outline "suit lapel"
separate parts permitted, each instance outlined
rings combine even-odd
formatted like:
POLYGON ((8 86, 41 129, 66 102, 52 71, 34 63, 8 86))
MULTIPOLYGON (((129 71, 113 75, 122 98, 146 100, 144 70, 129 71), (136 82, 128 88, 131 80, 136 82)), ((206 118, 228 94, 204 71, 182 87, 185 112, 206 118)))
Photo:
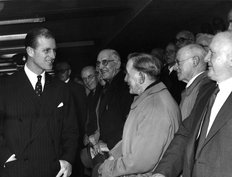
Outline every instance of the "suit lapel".
POLYGON ((49 109, 50 109, 49 106, 50 105, 49 102, 49 98, 51 98, 51 94, 54 93, 50 91, 51 87, 51 78, 46 72, 45 84, 43 92, 41 98, 41 104, 40 104, 41 106, 39 111, 38 120, 36 121, 34 130, 32 132, 31 140, 32 140, 38 135, 40 131, 46 124, 48 120, 43 118, 44 117, 40 115, 42 114, 44 108, 49 109))
POLYGON ((196 141, 202 122, 203 118, 205 114, 205 107, 208 101, 208 100, 214 91, 215 87, 215 83, 210 82, 210 83, 206 85, 208 87, 203 87, 206 89, 202 89, 202 94, 200 91, 198 97, 195 103, 195 105, 189 118, 187 119, 193 119, 192 128, 190 131, 190 138, 187 149, 186 150, 186 156, 190 164, 194 162, 194 158, 197 158, 199 151, 197 154, 196 149, 196 141), (196 151, 196 155, 195 153, 196 151))
MULTIPOLYGON (((34 90, 24 70, 20 70, 19 72, 18 70, 18 75, 16 79, 16 84, 20 85, 20 87, 17 87, 17 91, 16 89, 17 95, 16 100, 17 104, 22 105, 22 108, 19 107, 19 110, 16 110, 22 112, 27 112, 27 114, 31 114, 32 116, 32 113, 36 112, 39 107, 38 102, 38 98, 34 91, 34 90)), ((29 122, 27 121, 33 121, 31 120, 27 120, 30 119, 28 118, 33 119, 32 117, 27 117, 21 116, 20 119, 27 119, 24 121, 22 120, 18 120, 23 123, 21 124, 17 124, 19 125, 18 129, 19 128, 20 137, 23 137, 23 142, 22 146, 19 146, 19 148, 23 148, 18 152, 23 152, 23 151, 27 145, 30 141, 31 135, 29 132, 30 132, 29 122)), ((19 113, 20 116, 23 113, 19 113)))
POLYGON ((224 126, 227 121, 231 119, 232 113, 230 110, 231 108, 232 98, 232 94, 230 94, 230 95, 218 113, 211 128, 207 137, 204 144, 205 146, 215 134, 224 126))
POLYGON ((34 98, 37 98, 37 95, 36 95, 34 90, 25 72, 24 71, 20 71, 20 76, 19 74, 20 80, 19 78, 21 87, 18 87, 19 94, 20 100, 21 100, 27 104, 29 103, 31 105, 37 104, 37 99, 34 98))

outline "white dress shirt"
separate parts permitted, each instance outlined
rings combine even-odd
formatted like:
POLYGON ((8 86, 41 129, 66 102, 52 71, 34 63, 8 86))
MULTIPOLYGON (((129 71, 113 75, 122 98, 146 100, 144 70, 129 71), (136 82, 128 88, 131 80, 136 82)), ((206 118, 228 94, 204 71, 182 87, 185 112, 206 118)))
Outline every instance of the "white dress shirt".
POLYGON ((219 91, 217 95, 214 103, 212 107, 210 116, 209 125, 208 127, 206 136, 207 136, 209 132, 218 113, 225 102, 226 100, 229 96, 232 91, 232 78, 230 78, 222 82, 218 83, 219 89, 219 91))
POLYGON ((199 73, 189 80, 189 81, 186 86, 186 88, 188 88, 200 74, 201 74, 205 71, 203 71, 199 73))
MULTIPOLYGON (((35 89, 36 84, 38 80, 37 76, 39 75, 36 74, 27 67, 27 64, 25 64, 24 68, 25 72, 33 87, 35 89)), ((44 89, 45 81, 45 70, 44 72, 40 74, 42 76, 41 81, 42 86, 42 90, 44 89)))

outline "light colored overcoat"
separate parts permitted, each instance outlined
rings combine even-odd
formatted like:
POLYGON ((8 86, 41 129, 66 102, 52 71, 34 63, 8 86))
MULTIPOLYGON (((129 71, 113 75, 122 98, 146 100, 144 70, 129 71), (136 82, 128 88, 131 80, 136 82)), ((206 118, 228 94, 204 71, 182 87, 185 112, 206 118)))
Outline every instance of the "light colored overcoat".
POLYGON ((167 148, 175 133, 178 129, 181 118, 180 111, 177 104, 172 97, 164 84, 161 82, 145 90, 141 95, 137 96, 131 106, 131 109, 125 124, 124 127, 122 140, 110 151, 115 160, 106 160, 101 167, 103 167, 99 169, 102 170, 102 177, 126 176, 130 176, 142 174, 150 171, 154 169, 160 160, 163 154, 167 148))

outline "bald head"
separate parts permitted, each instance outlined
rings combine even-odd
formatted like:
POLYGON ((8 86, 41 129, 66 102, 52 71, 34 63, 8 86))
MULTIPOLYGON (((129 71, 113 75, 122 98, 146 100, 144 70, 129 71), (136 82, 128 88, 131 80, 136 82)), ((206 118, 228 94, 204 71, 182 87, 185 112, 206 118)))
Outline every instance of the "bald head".
POLYGON ((204 61, 204 57, 206 56, 206 52, 204 49, 204 48, 197 44, 190 44, 188 45, 187 45, 178 50, 176 59, 177 61, 177 67, 178 79, 187 83, 195 76, 200 73, 206 70, 206 64, 204 61))
POLYGON ((208 62, 209 69, 208 76, 213 80, 218 81, 216 82, 221 82, 232 77, 232 35, 231 31, 227 31, 225 32, 221 32, 215 35, 211 42, 209 51, 207 55, 207 57, 205 57, 205 61, 208 62))
POLYGON ((112 49, 104 49, 101 51, 100 52, 98 55, 98 58, 107 58, 108 57, 117 61, 121 61, 120 56, 116 50, 112 49))
POLYGON ((207 54, 203 47, 198 44, 191 44, 187 45, 183 47, 180 50, 179 48, 178 54, 181 53, 182 53, 188 56, 189 57, 194 57, 194 56, 199 58, 199 64, 202 65, 202 64, 205 65, 204 58, 206 55, 207 54))
POLYGON ((214 48, 214 46, 218 47, 218 51, 219 50, 221 54, 231 55, 232 51, 232 35, 231 31, 225 31, 227 32, 223 32, 219 33, 213 38, 211 43, 214 48))

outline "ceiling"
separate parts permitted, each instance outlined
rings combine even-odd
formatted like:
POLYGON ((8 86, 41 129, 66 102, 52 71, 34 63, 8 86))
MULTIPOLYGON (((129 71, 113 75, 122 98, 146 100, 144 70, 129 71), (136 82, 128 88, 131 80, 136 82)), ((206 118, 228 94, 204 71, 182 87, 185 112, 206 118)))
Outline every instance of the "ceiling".
MULTIPOLYGON (((123 62, 130 52, 150 52, 151 48, 158 47, 163 48, 175 35, 179 31, 183 29, 191 30, 195 33, 200 32, 202 23, 211 23, 214 17, 220 17, 225 20, 227 13, 232 6, 232 1, 227 0, 0 0, 0 21, 9 20, 45 17, 45 21, 40 23, 32 23, 0 25, 0 36, 23 33, 27 33, 30 29, 40 26, 47 27, 55 34, 58 46, 57 56, 57 60, 65 60, 71 63, 74 71, 78 73, 83 66, 95 63, 97 53, 104 48, 114 48, 120 52, 123 62)), ((21 57, 21 53, 25 52, 23 46, 23 40, 12 40, 8 41, 0 41, 0 63, 2 63, 2 67, 12 67, 12 65, 3 64, 13 60, 3 58, 2 55, 16 53, 20 53, 19 57, 14 57, 14 61, 21 57)))

